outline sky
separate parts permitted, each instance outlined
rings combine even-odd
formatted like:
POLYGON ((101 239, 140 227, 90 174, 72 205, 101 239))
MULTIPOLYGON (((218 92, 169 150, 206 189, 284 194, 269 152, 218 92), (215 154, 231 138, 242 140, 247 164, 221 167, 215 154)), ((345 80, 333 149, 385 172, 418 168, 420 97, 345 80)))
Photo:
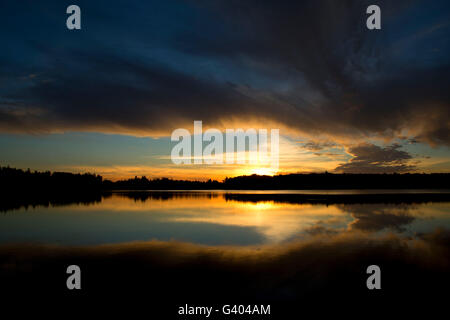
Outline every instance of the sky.
POLYGON ((267 174, 301 172, 450 172, 450 3, 446 1, 326 1, 203 0, 191 1, 7 1, 0 2, 0 165, 26 169, 96 173, 113 180, 137 176, 195 179, 217 179, 244 174, 267 174), (175 165, 169 157, 175 144, 170 137, 175 128, 184 128, 193 133, 193 122, 202 120, 204 129, 251 128, 280 129, 280 160, 278 169, 252 165, 214 164, 175 165), (66 9, 71 3, 81 7, 81 30, 68 30, 66 9), (366 8, 374 3, 381 8, 381 30, 368 30, 366 8))

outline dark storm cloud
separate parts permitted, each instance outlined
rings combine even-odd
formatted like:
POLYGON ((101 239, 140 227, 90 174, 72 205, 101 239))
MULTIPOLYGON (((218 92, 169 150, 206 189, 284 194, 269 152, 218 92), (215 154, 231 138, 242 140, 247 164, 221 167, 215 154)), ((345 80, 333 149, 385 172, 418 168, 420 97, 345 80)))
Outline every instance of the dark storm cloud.
POLYGON ((413 158, 407 151, 399 150, 402 146, 395 144, 386 147, 382 147, 372 144, 365 143, 350 148, 348 152, 354 156, 349 162, 339 165, 335 170, 339 172, 350 173, 382 173, 409 172, 415 170, 415 166, 407 162, 413 158))
POLYGON ((333 147, 337 146, 336 143, 330 142, 321 142, 323 143, 311 141, 303 144, 303 148, 304 148, 311 151, 320 151, 324 149, 333 147))
POLYGON ((436 145, 450 145, 450 139, 448 33, 448 4, 439 1, 430 6, 424 1, 378 1, 383 13, 382 31, 368 31, 365 26, 367 1, 197 1, 195 2, 158 4, 154 3, 138 4, 128 7, 121 3, 104 5, 81 2, 88 24, 79 34, 56 30, 56 25, 34 25, 27 36, 12 41, 12 45, 25 50, 16 56, 1 53, 2 65, 9 66, 1 71, 3 87, 0 91, 0 129, 4 131, 32 132, 76 129, 136 133, 170 132, 177 127, 191 125, 193 120, 200 119, 213 126, 234 118, 244 122, 250 119, 271 120, 297 131, 313 135, 323 134, 356 139, 372 136, 391 137, 406 133, 415 140, 436 145), (421 12, 420 21, 412 21, 416 9, 421 12))
MULTIPOLYGON (((34 115, 16 117, 13 124, 21 128, 26 127, 28 119, 33 116, 33 124, 28 130, 44 130, 47 125, 54 125, 58 127, 71 128, 76 127, 109 130, 113 131, 118 129, 144 132, 162 130, 176 126, 183 119, 199 119, 208 120, 216 114, 203 112, 212 106, 239 112, 232 107, 247 101, 246 97, 228 88, 231 85, 210 83, 159 65, 148 65, 111 56, 97 57, 84 57, 80 54, 75 58, 78 63, 95 66, 94 74, 79 73, 63 65, 59 65, 52 72, 50 81, 38 83, 17 94, 10 94, 9 98, 21 100, 23 105, 29 102, 32 106, 36 99, 45 103, 35 103, 36 111, 34 115), (131 81, 123 81, 129 77, 131 81), (53 120, 50 124, 47 120, 53 120)), ((0 123, 5 127, 10 125, 11 117, 22 108, 6 108, 0 115, 0 123)), ((246 111, 243 105, 238 111, 245 115, 246 111)), ((24 111, 33 110, 25 107, 24 111)))
MULTIPOLYGON (((449 144, 449 77, 448 58, 440 61, 415 47, 423 41, 442 50, 448 49, 448 45, 428 42, 422 37, 430 29, 448 33, 448 22, 439 28, 427 24, 420 30, 413 26, 401 26, 402 16, 413 6, 421 6, 419 2, 378 3, 383 8, 385 29, 380 32, 367 32, 362 14, 369 3, 364 1, 301 1, 295 2, 249 1, 243 3, 235 1, 224 1, 220 9, 227 20, 232 20, 247 38, 244 46, 233 45, 239 55, 243 52, 252 58, 280 69, 295 70, 304 77, 309 87, 301 92, 302 88, 293 85, 292 90, 278 98, 293 107, 282 120, 286 124, 306 131, 345 134, 377 134, 390 136, 402 129, 409 129, 412 133, 418 127, 417 139, 431 143, 449 144), (398 43, 392 40, 393 36, 399 29, 413 39, 396 39, 398 43), (317 99, 307 98, 307 91, 316 93, 317 99), (407 50, 417 49, 413 58, 407 50), (426 58, 428 65, 423 62, 426 58)), ((447 38, 446 33, 441 33, 442 38, 447 38)), ((431 25, 440 22, 430 21, 431 25)), ((281 120, 281 115, 274 115, 281 120)))

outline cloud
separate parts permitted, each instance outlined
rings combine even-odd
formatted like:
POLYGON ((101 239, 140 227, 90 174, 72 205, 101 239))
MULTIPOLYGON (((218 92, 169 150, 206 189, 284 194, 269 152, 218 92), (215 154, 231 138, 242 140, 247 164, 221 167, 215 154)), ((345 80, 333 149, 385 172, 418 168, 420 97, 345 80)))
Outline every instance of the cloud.
MULTIPOLYGON (((27 40, 26 63, 20 63, 6 53, 1 62, 8 67, 1 72, 0 78, 6 85, 0 92, 0 132, 47 132, 77 130, 126 133, 140 135, 168 134, 178 127, 191 126, 193 120, 203 120, 205 126, 220 126, 233 121, 248 125, 255 123, 278 126, 289 131, 315 137, 323 135, 331 139, 363 140, 369 137, 393 138, 400 135, 432 145, 450 145, 449 114, 450 71, 446 55, 421 51, 425 45, 441 46, 448 25, 429 29, 441 19, 432 14, 423 15, 421 25, 427 25, 425 34, 421 28, 395 22, 409 18, 406 8, 426 6, 425 2, 379 2, 383 9, 383 31, 369 32, 365 26, 365 10, 369 1, 311 1, 290 2, 254 1, 201 1, 173 5, 184 9, 185 15, 175 16, 173 8, 161 7, 154 19, 138 19, 125 8, 111 5, 103 12, 93 4, 85 4, 86 10, 97 9, 98 19, 90 24, 87 32, 76 34, 61 34, 49 28, 45 38, 38 34, 44 29, 38 29, 33 40, 27 40), (387 31, 396 29, 398 34, 419 34, 403 42, 401 36, 388 37, 387 31), (110 14, 119 11, 124 14, 122 21, 110 20, 110 14), (109 24, 108 33, 100 26, 109 24), (132 39, 125 30, 133 31, 132 39)), ((143 4, 136 4, 140 12, 154 12, 143 4)))
POLYGON ((320 151, 327 148, 331 148, 337 146, 337 144, 333 142, 318 142, 310 141, 308 142, 303 144, 303 148, 304 148, 311 151, 320 151))
POLYGON ((397 173, 414 171, 416 167, 407 163, 413 158, 407 151, 399 150, 402 147, 396 143, 386 147, 381 147, 373 144, 365 143, 349 148, 348 153, 354 156, 348 163, 342 163, 334 171, 346 173, 392 173, 397 172, 397 173))

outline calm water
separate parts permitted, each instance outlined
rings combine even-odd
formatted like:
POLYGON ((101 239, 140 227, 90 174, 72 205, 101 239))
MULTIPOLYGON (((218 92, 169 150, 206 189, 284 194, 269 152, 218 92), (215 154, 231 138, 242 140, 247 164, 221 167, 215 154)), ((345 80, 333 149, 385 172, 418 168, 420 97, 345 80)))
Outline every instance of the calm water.
MULTIPOLYGON (((0 213, 0 243, 30 242, 37 243, 51 243, 69 245, 86 245, 153 240, 174 240, 209 245, 260 245, 287 242, 298 239, 303 239, 317 235, 359 231, 371 233, 375 235, 391 232, 408 236, 431 232, 439 228, 450 229, 450 202, 392 203, 338 203, 331 204, 309 203, 267 198, 268 193, 297 193, 284 191, 270 192, 238 191, 244 194, 243 198, 228 196, 238 192, 221 191, 181 192, 117 193, 96 200, 75 204, 39 206, 6 210, 0 213), (266 198, 260 200, 256 197, 250 200, 244 195, 264 194, 266 198)), ((381 191, 329 191, 301 191, 302 194, 337 194, 374 193, 381 191)))

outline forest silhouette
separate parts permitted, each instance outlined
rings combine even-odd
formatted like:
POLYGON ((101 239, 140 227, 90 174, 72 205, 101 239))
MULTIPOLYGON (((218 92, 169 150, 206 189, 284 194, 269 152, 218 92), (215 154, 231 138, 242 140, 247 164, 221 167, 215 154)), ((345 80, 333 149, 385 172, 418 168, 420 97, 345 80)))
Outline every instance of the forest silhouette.
POLYGON ((450 193, 440 191, 450 189, 450 173, 420 174, 338 174, 326 173, 292 174, 273 176, 260 176, 256 175, 227 178, 221 182, 214 180, 200 181, 174 180, 166 178, 149 179, 144 176, 131 179, 115 181, 105 180, 102 176, 88 173, 78 174, 63 172, 42 172, 4 167, 0 167, 0 211, 7 211, 23 207, 54 206, 73 204, 87 204, 101 202, 104 197, 110 196, 112 192, 120 192, 126 197, 145 202, 148 198, 165 200, 177 197, 187 197, 214 196, 210 193, 204 194, 206 190, 318 190, 315 194, 301 193, 284 193, 254 194, 234 192, 223 195, 227 201, 253 202, 268 201, 287 203, 322 203, 326 204, 345 203, 413 203, 450 201, 450 193), (392 189, 388 193, 383 191, 367 193, 334 194, 326 193, 328 189, 340 190, 359 189, 392 189), (410 189, 414 192, 404 193, 401 189, 410 189))
POLYGON ((4 192, 17 191, 25 192, 30 190, 34 193, 49 191, 57 193, 69 191, 80 193, 110 190, 207 190, 211 189, 240 190, 301 190, 314 189, 318 190, 335 189, 450 189, 450 173, 435 173, 427 174, 423 173, 381 174, 355 174, 347 173, 337 174, 325 172, 321 173, 288 174, 272 176, 249 175, 227 178, 222 181, 212 180, 203 181, 195 180, 175 180, 167 178, 160 178, 150 179, 144 176, 124 180, 112 181, 105 179, 100 175, 87 173, 81 174, 62 172, 52 172, 48 171, 42 172, 4 167, 0 167, 0 190, 4 192))

